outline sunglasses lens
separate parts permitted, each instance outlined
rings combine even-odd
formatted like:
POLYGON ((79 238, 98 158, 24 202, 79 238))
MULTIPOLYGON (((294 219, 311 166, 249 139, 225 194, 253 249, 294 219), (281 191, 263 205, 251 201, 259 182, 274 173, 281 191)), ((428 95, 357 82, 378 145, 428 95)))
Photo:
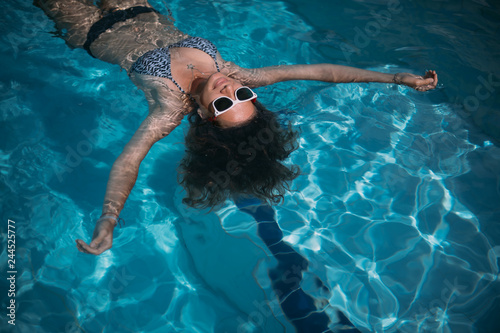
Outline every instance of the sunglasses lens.
POLYGON ((214 107, 220 112, 224 111, 228 109, 233 105, 233 101, 230 99, 226 97, 224 97, 217 99, 214 103, 214 107))
POLYGON ((251 99, 253 96, 253 91, 248 88, 241 88, 237 90, 236 95, 237 99, 241 101, 251 99))

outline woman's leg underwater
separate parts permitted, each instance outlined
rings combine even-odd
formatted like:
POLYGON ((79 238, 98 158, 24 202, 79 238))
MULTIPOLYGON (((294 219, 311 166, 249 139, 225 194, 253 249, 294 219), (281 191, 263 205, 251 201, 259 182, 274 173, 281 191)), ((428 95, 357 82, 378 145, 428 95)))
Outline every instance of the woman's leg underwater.
POLYGON ((63 38, 70 47, 75 48, 82 48, 82 47, 86 40, 90 27, 102 17, 102 13, 100 9, 93 5, 92 1, 86 0, 35 0, 34 5, 42 9, 50 19, 54 21, 58 30, 63 33, 63 38))

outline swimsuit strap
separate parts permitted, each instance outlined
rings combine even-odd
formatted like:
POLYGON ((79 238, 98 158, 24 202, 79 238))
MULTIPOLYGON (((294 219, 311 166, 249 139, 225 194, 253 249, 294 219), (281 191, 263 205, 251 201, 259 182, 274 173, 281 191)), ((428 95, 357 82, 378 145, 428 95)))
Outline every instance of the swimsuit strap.
POLYGON ((191 96, 191 95, 185 92, 182 88, 173 78, 172 76, 170 79, 178 88, 181 92, 190 96, 191 96))
POLYGON ((136 6, 123 10, 117 10, 110 13, 105 16, 91 26, 87 35, 87 38, 83 46, 83 47, 91 56, 95 58, 95 56, 91 53, 90 49, 90 45, 103 33, 107 30, 111 28, 114 24, 118 22, 122 22, 135 17, 138 15, 143 13, 154 12, 159 13, 154 9, 149 7, 141 6, 136 6))

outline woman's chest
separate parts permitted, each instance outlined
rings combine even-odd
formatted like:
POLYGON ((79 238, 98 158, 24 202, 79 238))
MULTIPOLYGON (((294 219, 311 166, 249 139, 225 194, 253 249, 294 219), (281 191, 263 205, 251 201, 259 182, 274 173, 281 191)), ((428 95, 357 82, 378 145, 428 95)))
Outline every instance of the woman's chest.
MULTIPOLYGON (((218 71, 215 60, 208 54, 201 50, 194 48, 178 47, 180 48, 170 48, 170 62, 171 74, 173 81, 177 82, 185 92, 189 92, 192 81, 197 77, 208 76, 218 71)), ((177 88, 174 82, 172 82, 173 86, 177 88)))

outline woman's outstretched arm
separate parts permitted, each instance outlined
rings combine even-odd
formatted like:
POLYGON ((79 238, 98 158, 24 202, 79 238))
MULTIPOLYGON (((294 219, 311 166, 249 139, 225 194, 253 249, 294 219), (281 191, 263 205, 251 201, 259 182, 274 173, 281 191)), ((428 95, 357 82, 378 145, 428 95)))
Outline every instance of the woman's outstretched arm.
POLYGON ((78 249, 82 252, 97 255, 112 247, 113 231, 117 223, 117 219, 136 181, 138 175, 140 164, 149 151, 153 144, 169 134, 173 129, 179 125, 182 119, 182 115, 169 113, 155 113, 153 112, 145 119, 114 163, 111 170, 108 182, 103 206, 101 218, 97 221, 90 244, 86 244, 83 240, 77 239, 76 241, 78 249))
POLYGON ((293 65, 277 66, 249 69, 240 67, 230 62, 224 62, 224 69, 231 75, 239 80, 243 83, 254 87, 268 85, 283 81, 300 80, 313 80, 326 82, 339 83, 373 82, 403 84, 420 91, 424 91, 436 88, 438 77, 435 71, 428 71, 422 76, 406 73, 389 74, 346 66, 329 64, 301 65, 293 65))
POLYGON ((389 74, 347 66, 328 64, 318 64, 316 65, 296 65, 271 67, 263 68, 263 76, 272 83, 293 80, 315 80, 327 82, 340 83, 373 82, 403 84, 420 91, 424 91, 436 88, 438 80, 437 75, 435 71, 427 71, 424 76, 420 76, 408 73, 389 74))

